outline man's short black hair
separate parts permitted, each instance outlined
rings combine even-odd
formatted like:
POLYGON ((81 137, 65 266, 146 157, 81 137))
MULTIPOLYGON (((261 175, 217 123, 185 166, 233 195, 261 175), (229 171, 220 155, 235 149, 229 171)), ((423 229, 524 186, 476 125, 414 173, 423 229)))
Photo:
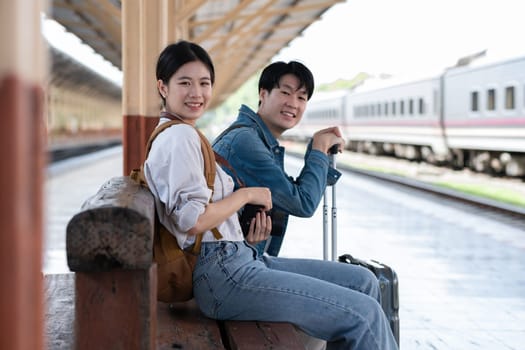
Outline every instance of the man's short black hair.
POLYGON ((271 64, 266 67, 261 74, 258 87, 260 92, 263 89, 269 92, 274 88, 279 87, 279 82, 282 76, 287 74, 291 74, 297 77, 300 83, 299 89, 303 87, 307 90, 308 100, 311 98, 314 90, 314 79, 312 73, 306 66, 299 62, 295 61, 291 61, 287 63, 280 61, 271 64))

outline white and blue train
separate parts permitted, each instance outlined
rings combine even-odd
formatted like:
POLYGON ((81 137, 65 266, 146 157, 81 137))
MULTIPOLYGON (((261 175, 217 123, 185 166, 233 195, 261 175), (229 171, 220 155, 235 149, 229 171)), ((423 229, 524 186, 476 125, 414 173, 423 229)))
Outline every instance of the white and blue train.
POLYGON ((384 87, 314 94, 299 126, 287 132, 284 136, 302 139, 309 137, 318 129, 336 124, 341 128, 350 150, 375 154, 389 154, 408 159, 424 161, 435 164, 449 165, 457 169, 468 167, 478 172, 487 172, 515 177, 525 176, 525 57, 476 67, 463 66, 447 69, 443 74, 429 79, 394 84, 384 87))

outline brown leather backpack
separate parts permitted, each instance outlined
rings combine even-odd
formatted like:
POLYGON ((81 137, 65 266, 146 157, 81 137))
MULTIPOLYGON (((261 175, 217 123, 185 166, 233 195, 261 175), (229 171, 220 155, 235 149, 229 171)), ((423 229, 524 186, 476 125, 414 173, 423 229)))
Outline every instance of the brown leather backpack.
MULTIPOLYGON (((160 221, 156 213, 156 224, 154 229, 153 258, 157 265, 157 300, 164 302, 186 301, 193 298, 193 290, 192 275, 200 250, 203 233, 197 234, 195 244, 191 247, 184 250, 180 248, 176 239, 160 221)), ((210 144, 204 135, 196 128, 201 140, 201 146, 204 159, 204 171, 208 187, 212 190, 213 194, 216 168, 214 153, 210 144)), ((157 127, 151 134, 147 144, 145 158, 147 158, 153 142, 156 137, 164 130, 176 124, 184 124, 184 122, 176 118, 172 118, 171 115, 162 114, 172 120, 157 127)), ((143 164, 140 169, 136 169, 132 170, 130 177, 145 187, 149 189, 144 173, 143 164)), ((223 237, 216 228, 212 228, 215 239, 219 239, 223 237)))

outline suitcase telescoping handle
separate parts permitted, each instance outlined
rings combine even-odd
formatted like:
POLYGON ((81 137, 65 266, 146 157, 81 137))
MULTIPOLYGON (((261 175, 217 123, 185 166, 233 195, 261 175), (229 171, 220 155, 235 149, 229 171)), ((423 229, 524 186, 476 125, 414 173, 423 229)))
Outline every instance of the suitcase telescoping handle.
MULTIPOLYGON (((337 217, 336 194, 336 188, 335 183, 332 187, 332 195, 331 218, 331 227, 332 231, 331 238, 331 260, 336 262, 337 246, 337 217)), ((327 193, 328 189, 326 187, 323 200, 323 259, 328 260, 329 253, 328 248, 329 244, 328 233, 328 204, 327 193)), ((332 168, 336 169, 335 156, 338 151, 338 145, 336 144, 331 147, 329 151, 329 164, 332 168)))

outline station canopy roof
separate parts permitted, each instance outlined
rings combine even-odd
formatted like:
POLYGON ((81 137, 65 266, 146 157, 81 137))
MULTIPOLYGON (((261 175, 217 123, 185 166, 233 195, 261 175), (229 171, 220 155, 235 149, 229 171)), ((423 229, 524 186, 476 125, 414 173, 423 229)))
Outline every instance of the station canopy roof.
POLYGON ((120 100, 122 96, 121 88, 116 84, 99 75, 99 74, 69 56, 63 52, 50 45, 50 60, 51 64, 50 69, 49 83, 55 86, 59 86, 68 89, 75 89, 86 94, 101 95, 111 99, 120 100))
MULTIPOLYGON (((214 104, 218 104, 239 88, 250 77, 269 63, 272 58, 332 6, 343 0, 186 0, 183 5, 174 15, 176 20, 188 19, 188 36, 183 39, 196 42, 205 48, 211 55, 217 71, 214 104)), ((118 68, 122 69, 121 0, 52 0, 51 5, 50 17, 58 22, 118 68)))

